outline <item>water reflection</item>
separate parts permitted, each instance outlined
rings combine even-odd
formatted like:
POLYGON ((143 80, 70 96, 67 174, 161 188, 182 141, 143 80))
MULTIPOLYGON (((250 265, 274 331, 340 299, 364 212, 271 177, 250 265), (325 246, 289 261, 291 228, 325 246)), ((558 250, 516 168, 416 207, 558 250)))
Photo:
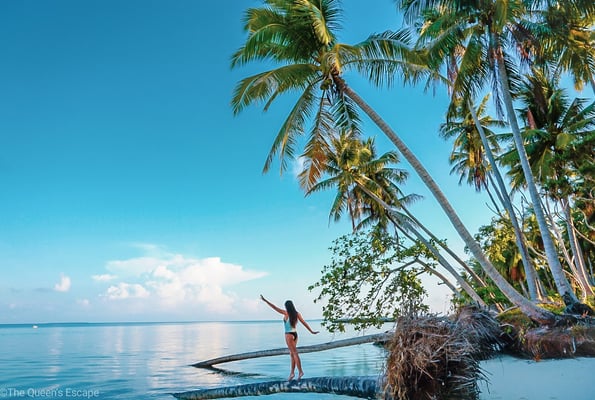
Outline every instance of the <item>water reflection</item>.
MULTIPOLYGON (((60 327, 41 327, 32 334, 29 330, 13 328, 10 332, 0 331, 0 387, 69 388, 99 390, 102 398, 134 399, 149 396, 154 399, 171 399, 169 393, 200 388, 233 385, 265 380, 285 379, 289 369, 289 359, 287 355, 239 361, 217 365, 220 370, 197 369, 188 365, 204 360, 231 354, 285 347, 282 325, 280 321, 266 322, 209 322, 178 324, 93 325, 60 327)), ((320 353, 302 354, 304 369, 307 377, 326 375, 368 375, 377 371, 383 357, 378 349, 369 344, 356 347, 331 350, 320 353)), ((325 333, 312 335, 300 330, 300 347, 350 337, 354 334, 332 335, 325 333)), ((320 329, 314 321, 313 328, 320 329)))

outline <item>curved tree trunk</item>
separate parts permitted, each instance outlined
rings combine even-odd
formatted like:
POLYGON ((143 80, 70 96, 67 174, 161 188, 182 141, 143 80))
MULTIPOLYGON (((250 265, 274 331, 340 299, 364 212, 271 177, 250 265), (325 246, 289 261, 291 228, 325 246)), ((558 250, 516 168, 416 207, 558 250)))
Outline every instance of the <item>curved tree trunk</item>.
MULTIPOLYGON (((297 349, 299 353, 306 353, 315 352, 342 347, 369 343, 386 341, 391 337, 391 333, 380 333, 376 334, 368 335, 315 345, 298 347, 297 349)), ((200 368, 209 368, 217 364, 241 360, 290 354, 287 347, 274 349, 258 351, 224 356, 195 363, 190 366, 200 368)))
POLYGON ((171 393, 175 398, 188 400, 230 398, 235 397, 268 395, 285 392, 292 392, 319 393, 343 395, 360 398, 371 399, 375 399, 382 395, 383 387, 383 380, 377 376, 354 376, 350 377, 327 377, 305 378, 298 381, 282 381, 260 382, 242 385, 198 390, 176 393, 171 393))
MULTIPOLYGON (((571 296, 574 301, 578 300, 569 283, 565 276, 562 266, 559 260, 556 248, 553 240, 551 236, 545 215, 533 176, 524 144, 516 116, 508 81, 508 75, 504 61, 504 54, 501 46, 496 46, 496 60, 499 76, 499 83, 502 90, 502 95, 512 132, 515 145, 529 194, 533 204, 534 211, 541 235, 549 267, 557 287, 559 294, 562 296, 567 293, 571 296)), ((498 38, 493 34, 493 43, 498 43, 498 38)))
POLYGON ((514 230, 516 243, 520 253, 526 276, 530 299, 536 301, 541 300, 539 294, 537 287, 537 273, 534 266, 531 262, 527 247, 525 238, 517 218, 505 184, 499 170, 489 143, 484 130, 478 118, 474 105, 469 100, 467 104, 481 139, 486 155, 491 166, 498 185, 496 188, 500 194, 499 198, 501 199, 508 214, 514 230))
MULTIPOLYGON (((405 218, 400 219, 397 223, 392 217, 389 217, 391 221, 394 224, 411 233, 435 256, 439 263, 441 265, 450 273, 465 292, 478 304, 483 307, 487 306, 481 297, 477 293, 450 264, 430 242, 405 218)), ((361 189, 381 205, 388 211, 398 213, 398 210, 396 210, 372 192, 364 185, 358 184, 361 189)))
POLYGON ((360 96, 349 87, 341 77, 335 76, 337 87, 341 89, 343 93, 352 99, 371 119, 393 143, 409 163, 429 189, 445 212, 454 227, 486 273, 510 301, 515 305, 519 307, 522 312, 530 318, 541 323, 550 324, 554 323, 556 318, 553 313, 539 307, 523 296, 511 285, 507 282, 486 257, 479 245, 464 225, 447 199, 429 173, 407 146, 390 127, 360 96))

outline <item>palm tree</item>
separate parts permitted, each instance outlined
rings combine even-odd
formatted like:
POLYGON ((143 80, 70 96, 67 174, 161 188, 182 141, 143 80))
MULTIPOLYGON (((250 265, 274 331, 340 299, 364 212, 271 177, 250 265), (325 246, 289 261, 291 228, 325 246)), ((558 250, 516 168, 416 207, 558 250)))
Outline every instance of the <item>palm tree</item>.
MULTIPOLYGON (((337 189, 337 194, 331 210, 331 217, 337 221, 345 210, 348 211, 354 231, 363 227, 367 224, 376 223, 376 227, 387 231, 389 222, 412 240, 421 242, 447 271, 452 275, 464 291, 478 304, 485 306, 485 302, 444 257, 434 245, 424 237, 408 217, 398 212, 399 208, 417 199, 415 195, 404 196, 398 186, 406 180, 406 172, 389 166, 399 161, 396 152, 389 152, 377 157, 373 138, 363 141, 351 134, 345 132, 331 138, 324 170, 324 178, 306 190, 307 195, 326 189, 337 189)), ((428 265, 424 265, 430 273, 435 273, 428 265)), ((300 176, 307 174, 307 169, 300 176)))
MULTIPOLYGON (((381 129, 417 173, 432 193, 469 249, 490 277, 512 301, 534 320, 550 323, 555 319, 553 314, 534 305, 514 289, 496 270, 462 222, 432 177, 417 158, 400 138, 389 126, 343 79, 343 70, 351 68, 364 73, 374 84, 391 84, 395 78, 396 72, 404 72, 406 67, 420 71, 403 57, 408 51, 408 34, 403 31, 373 35, 364 42, 351 46, 337 42, 335 32, 340 11, 339 0, 264 0, 264 7, 247 9, 245 21, 248 37, 245 43, 235 54, 232 60, 233 66, 255 61, 271 61, 281 66, 241 80, 235 90, 232 103, 235 114, 251 103, 263 101, 266 109, 279 95, 291 91, 299 91, 299 96, 277 136, 264 166, 267 170, 274 155, 280 155, 283 169, 287 159, 294 156, 297 137, 305 134, 307 121, 315 120, 308 136, 308 146, 312 149, 321 149, 324 145, 322 139, 330 126, 326 123, 333 120, 344 129, 358 129, 358 121, 355 111, 356 105, 381 129)), ((323 151, 311 151, 319 158, 311 160, 312 182, 320 176, 320 167, 323 162, 323 151)))
POLYGON ((560 294, 568 293, 574 301, 578 301, 563 271, 541 202, 528 160, 513 103, 512 87, 516 84, 516 71, 512 62, 515 58, 506 51, 509 47, 516 47, 522 50, 520 57, 526 56, 524 44, 528 36, 526 28, 523 22, 529 11, 524 0, 404 0, 400 2, 408 18, 420 18, 419 26, 421 26, 420 43, 425 45, 435 63, 442 63, 444 59, 460 58, 460 64, 451 89, 455 98, 460 98, 466 101, 471 98, 491 79, 498 109, 503 105, 511 128, 520 163, 531 200, 534 204, 536 217, 543 237, 548 263, 560 294), (461 47, 466 50, 460 55, 461 47))
MULTIPOLYGON (((584 137, 595 134, 595 103, 586 106, 586 101, 577 98, 570 102, 565 91, 559 87, 559 78, 545 69, 532 68, 532 73, 527 75, 521 87, 520 100, 522 104, 521 113, 525 118, 525 133, 527 153, 533 173, 551 198, 560 203, 564 211, 569 242, 573 257, 569 264, 582 289, 584 296, 594 296, 588 276, 582 253, 579 248, 571 213, 572 203, 572 182, 581 179, 581 172, 574 168, 572 160, 578 160, 585 157, 575 150, 584 137)), ((522 176, 513 168, 511 172, 515 178, 516 186, 522 184, 522 176)), ((593 156, 587 153, 587 157, 593 156)))
MULTIPOLYGON (((488 177, 490 166, 486 158, 484 146, 478 133, 474 119, 466 106, 461 104, 456 107, 456 114, 448 117, 446 122, 440 126, 440 135, 445 139, 453 139, 453 148, 449 161, 452 166, 451 173, 456 173, 460 176, 459 185, 464 181, 478 191, 488 188, 488 177)), ((499 146, 496 134, 489 128, 496 127, 502 127, 504 123, 493 119, 485 113, 489 96, 487 94, 482 100, 476 111, 477 116, 492 149, 498 152, 499 146)))
POLYGON ((573 78, 576 90, 581 90, 585 84, 589 84, 595 93, 595 33, 593 29, 595 22, 595 3, 591 0, 574 0, 562 2, 558 0, 543 0, 543 7, 536 12, 534 21, 528 21, 528 26, 534 37, 536 43, 535 48, 537 52, 537 64, 542 65, 554 65, 558 74, 568 71, 573 78))
POLYGON ((454 143, 455 149, 451 155, 451 163, 458 161, 452 171, 457 171, 461 176, 460 183, 466 174, 468 183, 473 185, 479 192, 483 187, 488 191, 489 173, 494 174, 498 185, 494 187, 496 193, 507 212, 514 231, 516 241, 527 281, 530 298, 536 302, 542 298, 539 289, 539 279, 528 252, 526 241, 513 206, 493 154, 493 150, 498 151, 499 147, 498 137, 490 128, 495 127, 504 127, 504 122, 492 119, 488 116, 484 115, 489 95, 485 95, 477 110, 470 101, 466 103, 454 99, 456 106, 452 106, 446 122, 441 127, 440 132, 443 137, 448 138, 456 136, 454 143))

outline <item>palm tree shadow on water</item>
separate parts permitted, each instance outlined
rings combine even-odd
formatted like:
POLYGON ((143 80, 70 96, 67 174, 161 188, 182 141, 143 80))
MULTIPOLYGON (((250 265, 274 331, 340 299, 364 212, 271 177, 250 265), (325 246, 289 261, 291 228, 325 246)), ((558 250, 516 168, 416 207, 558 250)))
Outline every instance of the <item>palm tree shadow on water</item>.
POLYGON ((262 374, 254 372, 249 372, 237 371, 211 366, 206 367, 200 367, 210 373, 225 376, 229 376, 245 378, 253 378, 266 377, 267 375, 262 374))

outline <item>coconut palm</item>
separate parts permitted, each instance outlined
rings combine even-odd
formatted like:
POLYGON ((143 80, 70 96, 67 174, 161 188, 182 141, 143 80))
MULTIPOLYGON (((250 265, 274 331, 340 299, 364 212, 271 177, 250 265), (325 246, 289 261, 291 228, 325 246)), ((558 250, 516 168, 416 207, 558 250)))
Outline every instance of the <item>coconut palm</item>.
MULTIPOLYGON (((490 166, 486 158, 484 146, 478 133, 474 119, 466 106, 461 104, 457 107, 457 113, 440 126, 440 135, 446 139, 453 139, 453 148, 449 160, 452 166, 451 173, 456 173, 460 176, 459 183, 460 185, 464 180, 478 191, 488 188, 488 177, 490 166)), ((497 136, 490 128, 505 126, 502 121, 495 120, 485 113, 490 95, 485 95, 475 112, 492 149, 497 152, 499 148, 497 136)))
MULTIPOLYGON (((581 286, 584 296, 592 296, 594 293, 589 282, 587 271, 582 253, 579 248, 571 213, 573 181, 582 179, 581 172, 574 167, 580 159, 592 157, 592 150, 582 154, 577 150, 584 137, 595 134, 595 103, 587 105, 585 100, 576 98, 571 103, 565 91, 559 87, 559 78, 545 69, 534 69, 526 77, 521 88, 519 97, 522 104, 521 113, 525 119, 525 127, 526 147, 529 160, 534 175, 551 198, 560 203, 564 211, 570 247, 574 258, 568 262, 575 277, 581 286)), ((518 187, 523 183, 523 176, 513 167, 511 172, 518 187)), ((509 157, 509 161, 515 158, 516 154, 514 151, 509 157)))
POLYGON ((531 38, 524 23, 529 11, 528 2, 521 0, 403 0, 401 4, 405 10, 407 17, 421 19, 418 24, 421 28, 420 41, 430 53, 430 59, 434 63, 441 63, 445 60, 459 59, 459 67, 451 88, 454 98, 471 99, 491 81, 497 107, 500 111, 503 104, 512 131, 512 135, 526 183, 526 188, 534 205, 538 224, 543 237, 548 263, 560 294, 568 293, 574 301, 578 301, 563 271, 541 202, 540 196, 531 171, 513 104, 513 90, 517 83, 517 74, 513 60, 527 58, 526 42, 531 38), (509 54, 511 48, 521 49, 516 55, 509 54))
MULTIPOLYGON (((279 95, 292 91, 298 91, 298 98, 274 141, 265 169, 269 167, 273 156, 280 155, 284 167, 288 158, 294 156, 297 138, 307 132, 306 123, 313 121, 313 126, 308 135, 308 146, 314 149, 324 147, 323 138, 329 128, 328 121, 333 120, 344 129, 358 129, 354 111, 355 105, 369 117, 391 141, 420 177, 432 193, 471 252, 491 278, 511 300, 533 319, 549 323, 554 319, 553 314, 534 305, 514 289, 497 271, 487 258, 432 177, 408 147, 394 131, 343 79, 343 72, 347 69, 353 69, 363 73, 375 84, 392 84, 398 72, 418 72, 422 69, 405 60, 404 55, 408 53, 408 34, 403 31, 375 35, 356 45, 345 45, 338 42, 335 33, 340 12, 339 0, 263 0, 264 7, 247 9, 245 21, 248 37, 245 43, 235 54, 232 60, 234 66, 255 61, 272 61, 279 67, 243 79, 236 87, 232 101, 234 112, 239 112, 248 105, 257 102, 265 102, 265 110, 279 95)), ((319 158, 312 160, 311 169, 312 183, 319 176, 324 151, 311 151, 319 158)))
POLYGON ((440 134, 446 138, 455 137, 454 144, 454 149, 450 159, 451 163, 456 163, 451 172, 457 171, 461 176, 459 183, 467 176, 467 183, 472 184, 478 191, 485 187, 489 194, 488 181, 495 181, 489 178, 488 173, 494 174, 498 186, 494 187, 495 192, 506 210, 513 228, 527 282, 530 298, 535 301, 540 300, 539 279, 528 252, 525 238, 517 218, 517 214, 513 207, 492 151, 499 151, 498 137, 490 128, 504 127, 504 122, 491 119, 488 115, 484 115, 489 95, 485 95, 476 111, 470 101, 466 103, 454 99, 455 107, 450 106, 451 111, 447 118, 447 122, 441 125, 440 134))
POLYGON ((576 89, 581 90, 585 84, 589 84, 595 92, 595 33, 593 29, 595 22, 595 3, 591 0, 569 0, 562 2, 558 0, 541 0, 542 7, 534 13, 534 20, 527 22, 528 28, 532 33, 536 42, 537 62, 541 65, 554 65, 558 74, 564 72, 569 72, 573 79, 576 89))
MULTIPOLYGON (((403 196, 399 187, 405 180, 407 175, 404 171, 390 166, 398 162, 397 152, 389 152, 377 157, 373 138, 362 141, 351 133, 344 132, 332 137, 328 148, 329 152, 326 157, 327 163, 324 169, 324 178, 305 191, 307 195, 327 189, 337 189, 337 194, 331 208, 331 218, 338 221, 345 210, 349 213, 354 231, 373 223, 376 229, 388 230, 388 224, 391 223, 411 240, 421 242, 438 261, 454 278, 467 294, 477 303, 485 306, 484 301, 442 255, 436 247, 422 235, 419 230, 409 218, 397 210, 403 206, 417 199, 416 195, 403 196)), ((432 274, 434 269, 427 268, 432 274)), ((300 176, 307 174, 307 169, 300 176)))

